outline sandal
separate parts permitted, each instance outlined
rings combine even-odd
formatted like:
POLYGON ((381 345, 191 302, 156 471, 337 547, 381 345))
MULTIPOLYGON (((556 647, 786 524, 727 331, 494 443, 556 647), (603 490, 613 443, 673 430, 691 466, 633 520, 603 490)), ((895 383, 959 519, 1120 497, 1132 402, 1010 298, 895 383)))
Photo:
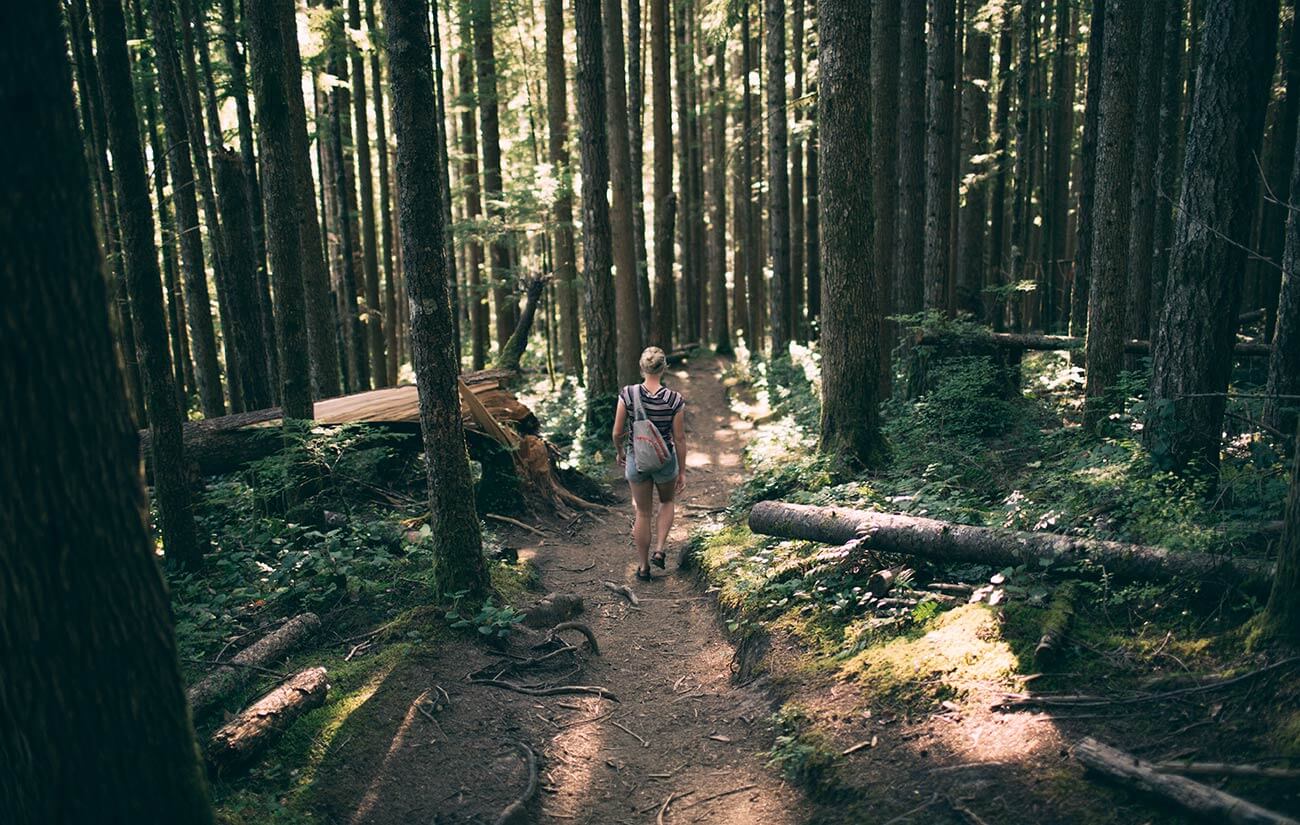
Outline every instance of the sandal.
POLYGON ((658 550, 650 556, 650 562, 661 569, 666 569, 666 554, 664 550, 658 550))
POLYGON ((644 568, 638 567, 635 575, 638 580, 649 581, 653 579, 653 577, 649 568, 644 568))

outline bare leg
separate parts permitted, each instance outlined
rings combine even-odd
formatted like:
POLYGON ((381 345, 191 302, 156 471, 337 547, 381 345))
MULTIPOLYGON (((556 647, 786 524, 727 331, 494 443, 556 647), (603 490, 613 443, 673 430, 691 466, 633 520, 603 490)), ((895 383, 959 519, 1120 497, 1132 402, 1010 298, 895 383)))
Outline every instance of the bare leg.
POLYGON ((649 570, 649 550, 651 538, 651 518, 653 503, 653 481, 628 482, 634 502, 635 516, 633 535, 638 557, 638 570, 649 570))
POLYGON ((655 553, 662 552, 664 548, 673 524, 675 513, 675 506, 674 499, 676 487, 676 480, 656 485, 659 493, 660 505, 656 522, 656 532, 655 553))

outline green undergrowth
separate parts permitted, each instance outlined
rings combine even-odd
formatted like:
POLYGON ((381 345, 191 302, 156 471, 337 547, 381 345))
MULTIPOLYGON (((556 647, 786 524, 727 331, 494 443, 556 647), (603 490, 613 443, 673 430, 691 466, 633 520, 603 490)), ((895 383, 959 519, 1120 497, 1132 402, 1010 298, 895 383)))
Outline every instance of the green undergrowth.
MULTIPOLYGON (((846 473, 817 452, 820 368, 817 351, 795 345, 787 357, 766 361, 741 355, 725 376, 735 411, 756 424, 745 454, 746 477, 721 519, 692 533, 689 558, 717 595, 729 630, 741 640, 765 634, 785 641, 757 667, 784 697, 797 696, 830 678, 853 685, 863 705, 909 715, 937 712, 944 701, 964 702, 974 690, 1022 692, 1026 675, 1036 674, 1033 690, 1133 694, 1215 674, 1245 672, 1243 627, 1260 605, 1242 593, 1202 587, 1198 582, 1120 584, 1084 570, 937 565, 918 560, 756 535, 744 525, 751 506, 765 500, 854 507, 998 528, 1062 533, 1194 551, 1264 556, 1273 550, 1252 525, 1281 517, 1286 483, 1281 450, 1256 435, 1231 441, 1215 482, 1171 474, 1140 443, 1144 381, 1138 373, 1126 374, 1112 415, 1097 433, 1079 426, 1082 377, 1065 356, 1032 353, 1015 369, 984 356, 929 357, 922 393, 908 399, 906 360, 895 363, 895 395, 881 406, 890 464, 859 475, 846 473), (1058 586, 1075 579, 1074 618, 1066 642, 1054 658, 1036 662, 1034 654, 1058 586), (934 582, 992 584, 1002 594, 996 607, 933 595, 925 586, 934 582), (879 610, 867 586, 873 572, 894 569, 898 581, 889 596, 916 602, 879 610)), ((835 762, 818 714, 788 701, 777 718, 773 762, 793 781, 823 793, 835 762)), ((1300 716, 1281 714, 1276 725, 1260 725, 1241 736, 1261 749, 1300 753, 1300 716)), ((1160 735, 1168 720, 1139 715, 1125 723, 1133 735, 1160 735)))
MULTIPOLYGON (((353 734, 354 715, 394 671, 453 642, 498 641, 510 632, 519 618, 513 607, 525 602, 538 577, 531 564, 488 561, 495 595, 487 604, 434 604, 433 543, 424 520, 428 513, 422 452, 411 436, 356 425, 297 433, 287 448, 236 473, 211 479, 196 502, 197 522, 212 544, 203 570, 168 576, 183 674, 189 684, 287 618, 309 610, 321 616, 323 628, 309 645, 271 668, 286 674, 317 665, 328 669, 330 687, 326 704, 299 719, 247 775, 231 781, 216 779, 212 787, 223 823, 310 823, 318 769, 341 750, 353 734)), ((243 707, 277 682, 275 676, 261 674, 244 689, 228 698, 228 707, 243 707)), ((219 712, 195 719, 201 740, 222 722, 219 712)), ((485 526, 484 546, 491 549, 502 544, 485 526)))

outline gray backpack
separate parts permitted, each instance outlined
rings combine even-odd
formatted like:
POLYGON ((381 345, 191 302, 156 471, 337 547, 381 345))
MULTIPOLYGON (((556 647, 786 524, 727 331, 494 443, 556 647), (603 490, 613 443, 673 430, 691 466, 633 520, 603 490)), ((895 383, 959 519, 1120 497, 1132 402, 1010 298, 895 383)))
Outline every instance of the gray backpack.
POLYGON ((630 389, 633 400, 632 447, 636 469, 641 472, 654 472, 665 466, 670 458, 670 452, 664 439, 655 425, 646 417, 641 398, 641 389, 639 385, 633 385, 630 389))

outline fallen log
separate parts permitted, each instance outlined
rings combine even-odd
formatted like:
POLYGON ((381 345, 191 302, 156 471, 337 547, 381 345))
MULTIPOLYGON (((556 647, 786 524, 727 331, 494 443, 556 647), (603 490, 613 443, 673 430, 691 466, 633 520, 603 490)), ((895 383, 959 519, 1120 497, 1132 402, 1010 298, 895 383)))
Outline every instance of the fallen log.
POLYGON ((1033 654, 1035 663, 1041 665, 1050 660, 1059 650, 1060 644, 1067 634, 1075 614, 1075 605, 1078 589, 1074 582, 1066 582, 1056 591, 1043 622, 1041 636, 1033 654))
POLYGON ((1268 810, 1235 796, 1212 788, 1185 777, 1161 773, 1152 765, 1130 754, 1111 747, 1091 738, 1085 738, 1075 745, 1074 756, 1084 766, 1119 783, 1160 797, 1208 821, 1233 823, 1237 825, 1297 825, 1296 820, 1268 810))
MULTIPOLYGON (((982 330, 973 330, 957 332, 946 332, 925 330, 914 336, 915 343, 921 345, 937 345, 954 343, 963 339, 977 342, 983 345, 1019 350, 1064 351, 1083 350, 1085 338, 1067 336, 1021 333, 1005 333, 982 330)), ((1238 341, 1234 345, 1234 354, 1243 357, 1268 357, 1271 353, 1271 345, 1262 343, 1238 341)), ((1151 345, 1149 341, 1130 339, 1124 342, 1123 349, 1126 354, 1145 355, 1150 353, 1151 345)))
POLYGON ((217 668, 187 690, 187 696, 194 716, 198 718, 223 698, 247 685, 257 675, 257 669, 267 667, 310 638, 321 626, 321 620, 313 613, 303 613, 239 652, 228 664, 217 668))
POLYGON ((1240 764, 1201 762, 1186 762, 1175 761, 1154 763, 1153 767, 1162 773, 1174 773, 1183 775, 1220 776, 1290 780, 1300 780, 1300 769, 1282 768, 1250 764, 1240 764))
POLYGON ((276 741, 293 722, 309 710, 324 705, 328 687, 326 670, 320 666, 302 671, 258 700, 213 734, 205 750, 205 756, 210 767, 217 773, 226 773, 245 767, 260 753, 276 741))
POLYGON ((1227 583, 1255 593, 1266 592, 1271 582, 1271 565, 1260 561, 1190 552, 1173 552, 1163 548, 1047 533, 1015 531, 969 526, 931 519, 843 508, 823 507, 768 501, 755 504, 747 522, 754 533, 840 545, 860 541, 863 549, 949 562, 975 563, 995 567, 1032 566, 1097 568, 1119 580, 1181 580, 1227 583))

